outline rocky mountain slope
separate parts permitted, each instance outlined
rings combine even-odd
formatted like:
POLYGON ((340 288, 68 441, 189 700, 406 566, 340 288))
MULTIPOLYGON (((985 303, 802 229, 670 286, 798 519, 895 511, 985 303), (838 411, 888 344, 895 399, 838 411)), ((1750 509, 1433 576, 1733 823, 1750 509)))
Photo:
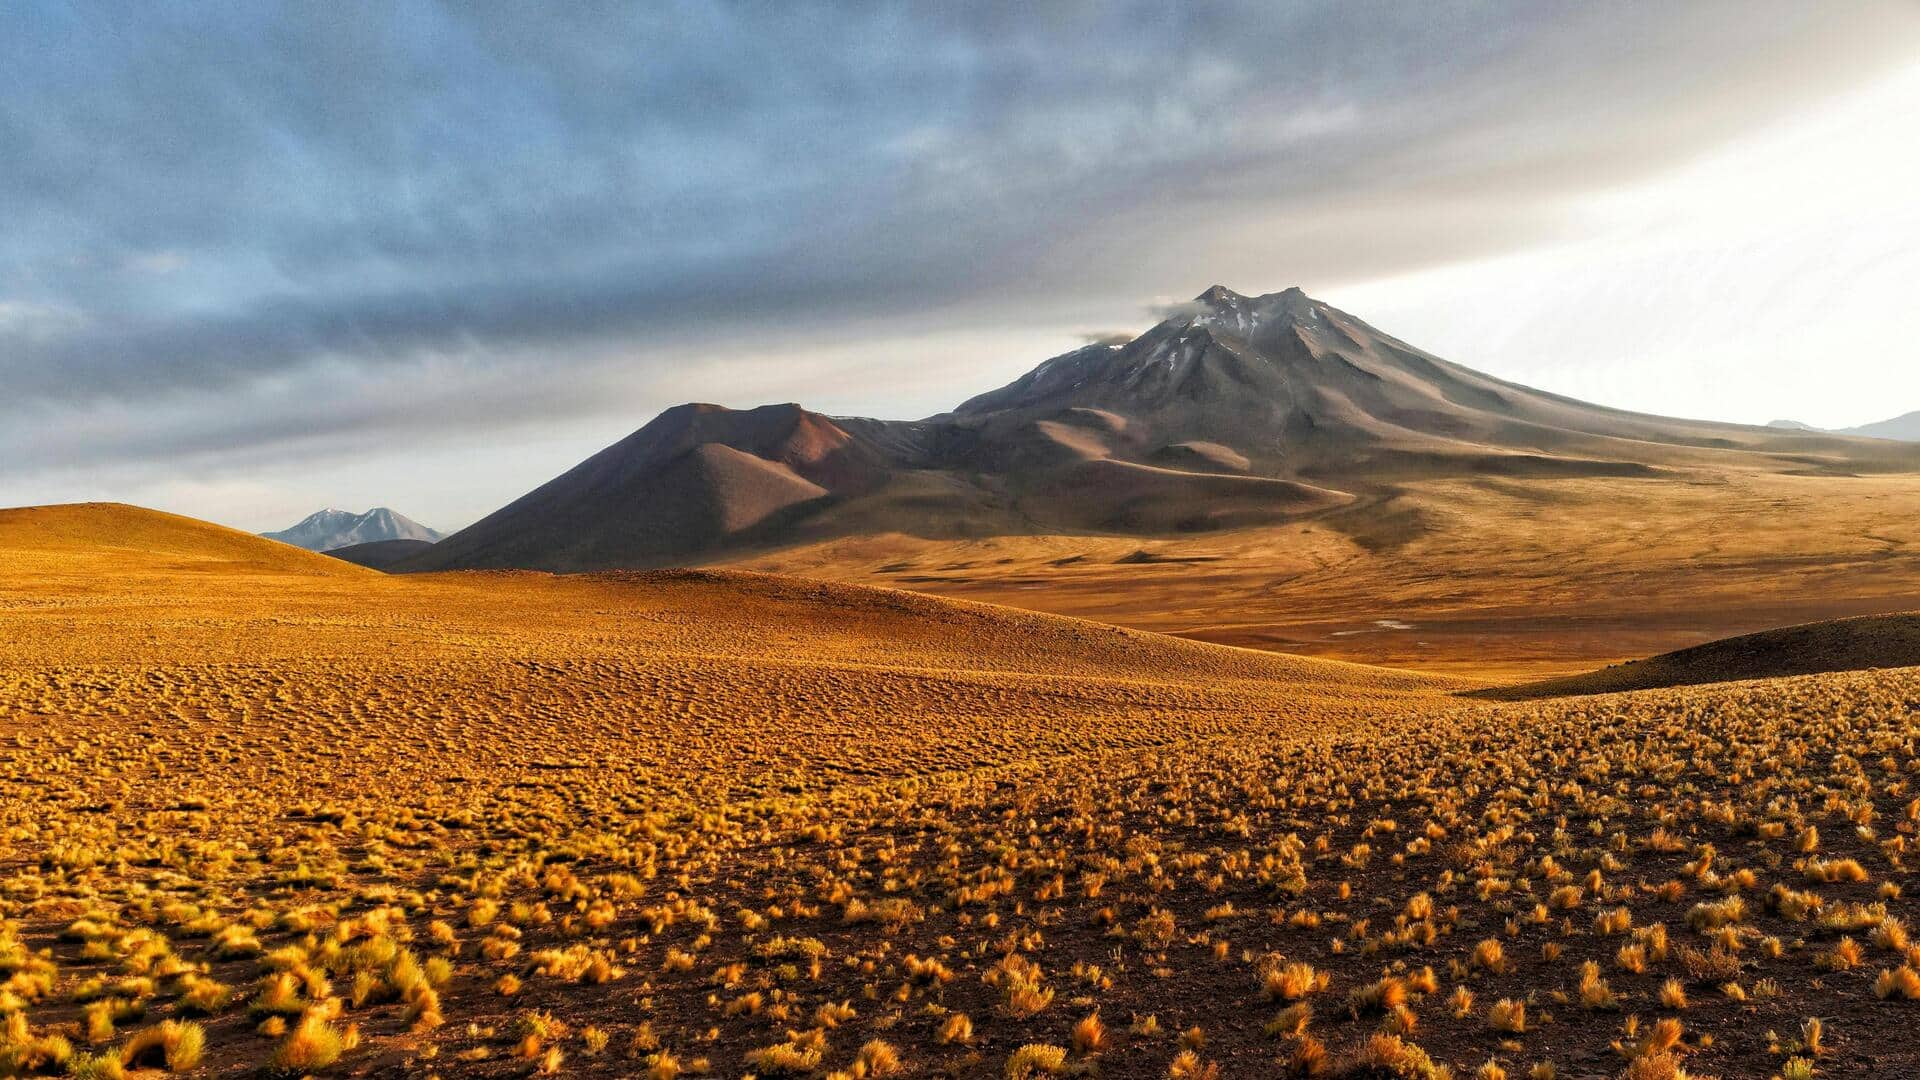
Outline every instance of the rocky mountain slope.
POLYGON ((1130 342, 1093 345, 1053 358, 1013 382, 923 421, 828 417, 789 403, 739 411, 702 403, 671 408, 637 432, 469 528, 400 564, 401 569, 524 568, 568 571, 665 565, 840 536, 897 533, 933 538, 1050 534, 1169 535, 1280 523, 1381 499, 1406 482, 1457 476, 1531 478, 1672 476, 1732 460, 1778 472, 1843 474, 1920 468, 1920 449, 1799 431, 1673 419, 1606 408, 1513 384, 1430 355, 1296 289, 1250 298, 1217 285, 1130 342))

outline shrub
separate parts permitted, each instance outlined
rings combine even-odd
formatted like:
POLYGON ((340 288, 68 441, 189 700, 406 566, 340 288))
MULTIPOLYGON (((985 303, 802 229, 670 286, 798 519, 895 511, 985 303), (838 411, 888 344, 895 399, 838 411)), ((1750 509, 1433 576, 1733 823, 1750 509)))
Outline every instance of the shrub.
POLYGON ((1028 1044, 1018 1048, 1008 1057, 1004 1069, 1005 1080, 1026 1080, 1033 1077, 1062 1075, 1066 1070, 1067 1051, 1061 1047, 1044 1044, 1028 1044))
POLYGON ((335 1028, 315 1012, 307 1012, 276 1047, 269 1061, 273 1068, 281 1073, 299 1074, 323 1069, 337 1061, 347 1047, 347 1040, 341 1031, 335 1028))
POLYGON ((1487 1023, 1493 1030, 1513 1034, 1523 1033, 1526 1029, 1525 1006, 1523 1002, 1503 998, 1490 1007, 1487 1014, 1487 1023))
POLYGON ((136 1068, 150 1068, 160 1066, 171 1072, 189 1071, 199 1063, 204 1049, 205 1031, 199 1024, 188 1021, 167 1020, 136 1033, 122 1049, 122 1060, 125 1065, 136 1068))
POLYGON ((1896 969, 1882 970, 1876 980, 1874 990, 1877 998, 1884 999, 1898 998, 1906 1000, 1920 1000, 1920 972, 1910 966, 1904 965, 1896 969))
POLYGON ((1316 972, 1311 964, 1300 962, 1292 962, 1268 971, 1263 979, 1263 989, 1269 1000, 1296 1001, 1325 988, 1329 979, 1325 974, 1316 972))

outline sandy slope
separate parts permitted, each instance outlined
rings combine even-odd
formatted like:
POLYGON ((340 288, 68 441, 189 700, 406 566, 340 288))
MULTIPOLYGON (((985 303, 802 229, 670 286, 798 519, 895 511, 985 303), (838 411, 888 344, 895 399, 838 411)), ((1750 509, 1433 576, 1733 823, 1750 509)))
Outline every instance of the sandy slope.
POLYGON ((1814 477, 1745 470, 1697 470, 1680 479, 1487 479, 1417 482, 1395 497, 1299 524, 1181 537, 1048 536, 936 541, 900 534, 826 542, 740 560, 732 565, 783 573, 890 584, 945 595, 1029 607, 1225 643, 1394 666, 1522 679, 1567 674, 1790 623, 1920 609, 1920 484, 1906 476, 1814 477))
POLYGON ((63 579, 95 573, 122 579, 156 580, 190 574, 366 579, 366 571, 314 553, 199 520, 117 503, 89 503, 0 509, 0 576, 16 587, 51 579, 63 579))

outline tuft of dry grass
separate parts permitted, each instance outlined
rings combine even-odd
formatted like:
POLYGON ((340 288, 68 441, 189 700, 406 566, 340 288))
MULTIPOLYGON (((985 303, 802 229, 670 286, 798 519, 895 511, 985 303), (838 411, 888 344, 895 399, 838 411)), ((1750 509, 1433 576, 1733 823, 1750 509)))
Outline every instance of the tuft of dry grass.
POLYGON ((1504 997, 1489 1007, 1486 1016, 1487 1026, 1496 1031, 1511 1034, 1525 1033, 1527 1026, 1525 1003, 1504 997))
POLYGON ((120 1053, 121 1063, 131 1068, 163 1068, 171 1073, 192 1071, 200 1062, 205 1048, 205 1030, 200 1024, 189 1021, 167 1020, 136 1032, 122 1047, 120 1053))
POLYGON ((285 1074, 303 1074, 326 1068, 336 1062, 349 1047, 351 1040, 331 1024, 318 1012, 309 1012, 301 1018, 275 1047, 269 1060, 272 1068, 285 1074))

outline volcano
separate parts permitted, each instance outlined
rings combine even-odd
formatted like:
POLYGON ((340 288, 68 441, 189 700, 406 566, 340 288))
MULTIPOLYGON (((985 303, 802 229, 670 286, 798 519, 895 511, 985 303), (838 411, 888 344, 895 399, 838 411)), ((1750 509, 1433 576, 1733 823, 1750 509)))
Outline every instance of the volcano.
POLYGON ((385 507, 377 507, 362 514, 328 508, 314 513, 286 530, 264 533, 264 537, 313 551, 324 552, 370 543, 405 540, 431 543, 441 538, 442 534, 385 507))
POLYGON ((1920 468, 1920 448, 1813 432, 1666 418, 1613 409, 1514 384, 1431 355, 1295 288, 1254 297, 1215 285, 1130 342, 1095 344, 1050 359, 1015 381, 919 422, 831 417, 789 403, 739 411, 705 403, 679 406, 549 483, 400 565, 400 569, 513 568, 571 571, 672 565, 850 535, 901 533, 935 539, 1046 534, 1169 535, 1285 523, 1388 497, 1400 484, 1448 476, 1684 478, 1689 470, 1734 464, 1777 472, 1845 474, 1920 468))

